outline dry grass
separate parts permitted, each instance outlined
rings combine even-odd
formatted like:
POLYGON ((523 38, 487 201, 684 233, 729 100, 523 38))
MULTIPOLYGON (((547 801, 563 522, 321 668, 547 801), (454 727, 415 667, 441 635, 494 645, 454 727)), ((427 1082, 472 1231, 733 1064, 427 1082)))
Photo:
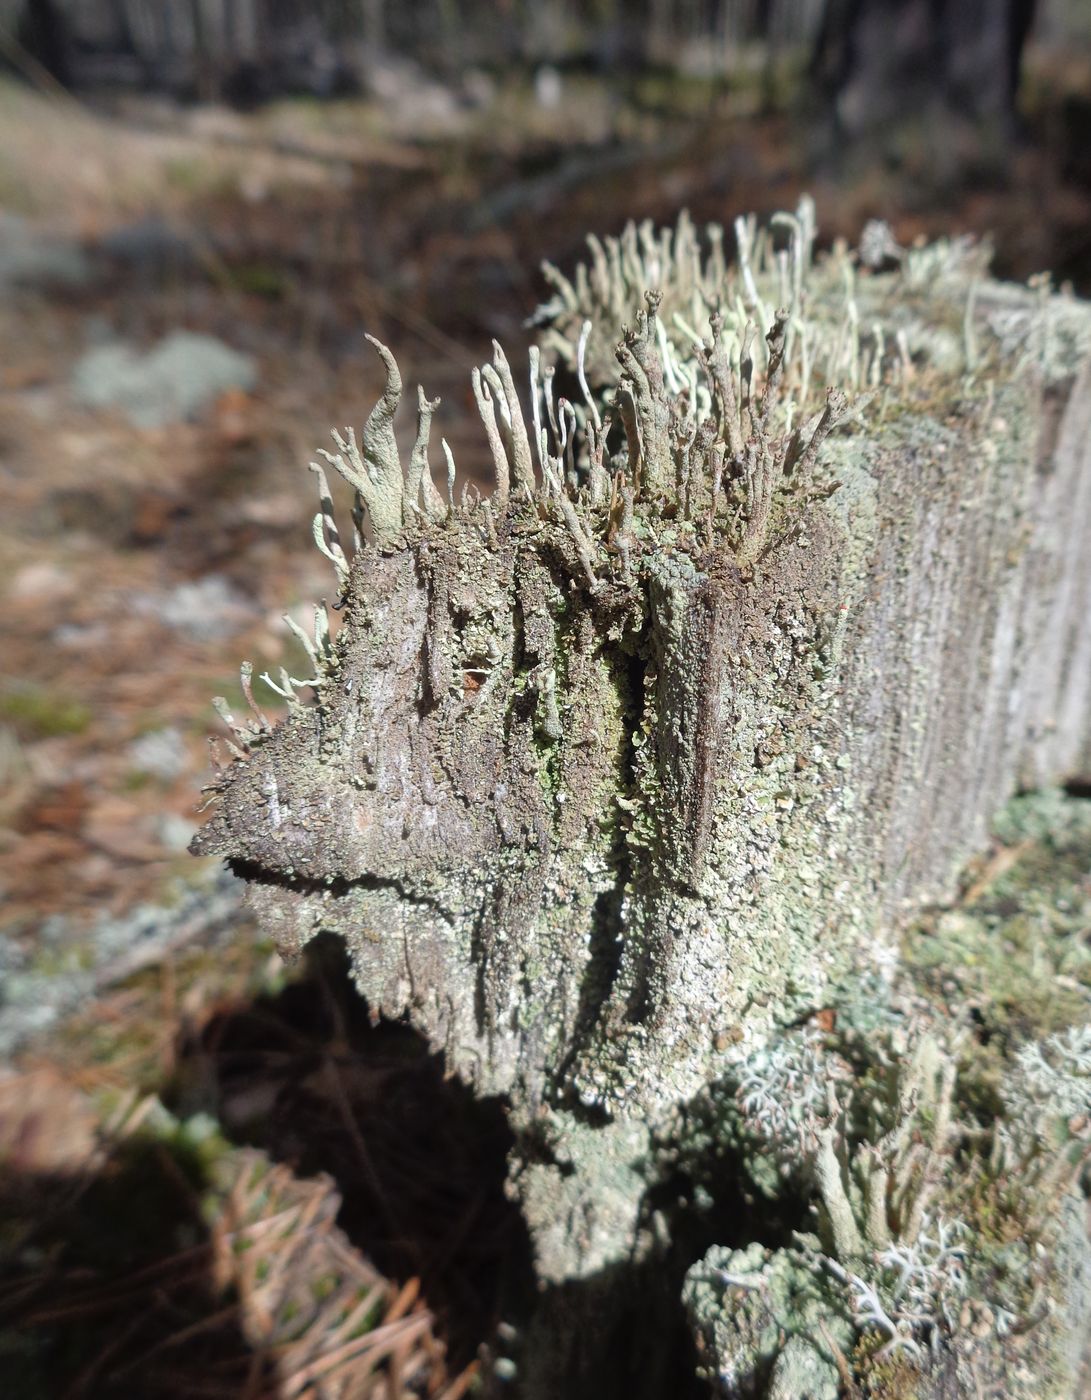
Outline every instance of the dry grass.
POLYGON ((458 1399, 478 1374, 477 1352, 526 1282, 518 1213, 502 1193, 507 1136, 498 1115, 475 1104, 406 1029, 374 1028, 329 945, 278 992, 258 990, 284 980, 273 962, 261 967, 241 938, 225 947, 190 946, 102 995, 0 1081, 0 1352, 14 1391, 27 1400, 214 1397, 218 1400, 458 1399))
MULTIPOLYGON (((22 1091, 22 1102, 0 1092, 0 1123, 6 1147, 25 1137, 65 1100, 66 1116, 79 1118, 79 1133, 49 1134, 48 1173, 50 1208, 33 1210, 13 1238, 9 1218, 0 1297, 0 1352, 11 1352, 14 1335, 38 1355, 38 1375, 17 1388, 19 1393, 79 1397, 141 1394, 172 1400, 199 1394, 242 1400, 406 1400, 412 1397, 458 1400, 478 1370, 475 1361, 453 1376, 417 1277, 400 1285, 382 1275, 348 1240, 337 1224, 342 1197, 328 1175, 301 1179, 254 1148, 222 1151, 200 1196, 183 1155, 160 1142, 145 1159, 147 1128, 163 1115, 157 1099, 126 1097, 112 1124, 96 1123, 84 1097, 39 1073, 8 1080, 2 1088, 22 1091), (202 1240, 119 1271, 104 1269, 83 1250, 81 1214, 103 1209, 106 1180, 130 1196, 134 1215, 147 1206, 151 1176, 187 1201, 190 1228, 203 1221, 202 1240)), ((157 1218, 128 1221, 118 1232, 143 1231, 156 1241, 164 1212, 158 1189, 150 1192, 157 1218)))

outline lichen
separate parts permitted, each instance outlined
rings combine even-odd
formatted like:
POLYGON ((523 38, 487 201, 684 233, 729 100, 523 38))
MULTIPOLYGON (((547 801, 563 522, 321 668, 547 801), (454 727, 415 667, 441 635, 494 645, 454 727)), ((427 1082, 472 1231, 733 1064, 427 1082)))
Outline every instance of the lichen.
MULTIPOLYGON (((911 1054, 887 1037, 796 1035, 750 1058, 710 1101, 711 1117, 689 1118, 681 1154, 710 1168, 709 1144, 731 1153, 766 1194, 809 1199, 818 1229, 782 1249, 712 1250, 690 1273, 686 1302, 724 1395, 749 1394, 762 1376, 761 1395, 775 1394, 775 1363, 793 1337, 793 1370, 805 1365, 818 1392, 837 1394, 837 1376, 867 1393, 888 1393, 895 1380, 913 1394, 932 1395, 939 1378, 976 1353, 976 1365, 1011 1373, 1009 1394, 1064 1396, 1074 1382, 1091 1259, 1078 1217, 1075 1180, 1091 1153, 1091 1041, 1083 1028, 1020 1050, 1005 1079, 1002 1111, 986 1124, 971 1119, 970 1096, 956 1093, 957 1063, 973 1078, 973 1063, 962 1051, 939 1058, 932 1034, 920 1035, 911 1054), (1020 1379, 1017 1360, 1032 1332, 1036 1365, 1020 1379), (709 1295, 710 1279, 724 1285, 719 1295, 709 1295), (788 1293, 773 1282, 796 1279, 788 1293), (764 1165, 770 1157, 777 1171, 770 1179, 764 1165)), ((684 1136, 664 1160, 676 1163, 684 1136)))
POLYGON ((1082 928, 1079 890, 1085 882, 1088 804, 1054 792, 1018 798, 996 821, 1006 841, 973 873, 964 906, 929 918, 905 937, 912 952, 924 936, 937 943, 966 909, 1004 909, 995 951, 959 938, 906 965, 893 981, 858 983, 836 996, 837 1026, 811 1024, 753 1052, 684 1114, 658 1149, 659 1169, 703 1182, 706 1193, 727 1170, 740 1172, 769 1212, 791 1218, 808 1202, 818 1231, 777 1250, 711 1251, 691 1272, 685 1300, 724 1394, 735 1394, 740 1356, 772 1395, 772 1361, 791 1336, 795 1360, 829 1377, 830 1338, 837 1337, 839 1381, 872 1396, 932 1396, 972 1375, 1026 1397, 1074 1395, 1091 1295, 1091 1256, 1083 1223, 1080 1178, 1091 1155, 1091 1034, 1086 1021, 1087 994, 1065 1030, 1043 1033, 1059 1013, 1034 1000, 1042 1019, 997 1020, 988 996, 1028 976, 1030 986, 1054 970, 1069 919, 1082 928), (1019 957, 994 984, 1005 929, 1037 916, 1042 923, 1033 953, 1036 971, 1019 957), (807 1304, 768 1288, 765 1275, 804 1277, 813 1273, 807 1304), (978 991, 973 1000, 953 997, 962 976, 978 991), (745 1262, 753 1254, 764 1267, 753 1279, 745 1262), (937 1057, 937 1035, 958 1038, 937 1057), (710 1276, 726 1286, 720 1297, 708 1294, 710 1276), (943 982, 931 982, 931 969, 945 966, 943 982), (989 957, 965 960, 970 945, 989 957), (766 1317, 765 1331, 754 1331, 753 1317, 766 1317), (1060 925, 1041 919, 1051 909, 1060 925))

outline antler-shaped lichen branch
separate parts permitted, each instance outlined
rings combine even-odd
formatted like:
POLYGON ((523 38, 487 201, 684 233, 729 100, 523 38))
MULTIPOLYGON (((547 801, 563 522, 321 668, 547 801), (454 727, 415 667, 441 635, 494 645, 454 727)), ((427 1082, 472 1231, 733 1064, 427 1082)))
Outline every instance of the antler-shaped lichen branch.
POLYGON ((623 340, 617 347, 616 356, 626 375, 634 405, 640 441, 638 488, 642 495, 652 496, 666 488, 670 478, 669 408, 664 390, 664 372, 658 346, 656 324, 660 293, 648 291, 645 295, 647 310, 639 312, 636 330, 627 330, 623 340))
POLYGON ((473 392, 485 430, 494 461, 495 483, 494 496, 498 508, 502 511, 507 507, 510 491, 510 467, 507 449, 504 442, 497 416, 495 397, 486 378, 488 367, 484 371, 475 367, 472 373, 473 392))
POLYGON ((819 449, 831 431, 850 416, 850 406, 846 395, 839 389, 830 388, 827 392, 826 405, 806 447, 793 465, 794 473, 802 476, 810 472, 816 462, 819 449))
POLYGON ((327 479, 321 465, 312 461, 308 467, 317 476, 319 490, 320 510, 313 518, 312 532, 315 543, 321 553, 334 565, 339 587, 343 589, 347 583, 349 572, 349 564, 342 548, 334 514, 334 507, 327 479))
POLYGON ((726 441, 729 456, 736 461, 742 457, 744 446, 740 423, 740 410, 738 386, 723 339, 724 316, 719 309, 709 316, 711 339, 706 343, 697 342, 694 346, 694 353, 706 376, 716 409, 720 432, 726 441))
POLYGON ((511 469, 515 486, 533 493, 535 483, 528 432, 508 361, 499 343, 494 340, 493 344, 495 369, 501 385, 507 409, 506 420, 510 428, 511 438, 511 469))
POLYGON ((335 431, 331 435, 338 450, 335 454, 321 448, 318 453, 345 478, 362 499, 370 517, 376 542, 381 546, 392 544, 399 536, 403 526, 404 476, 392 423, 402 394, 402 379, 392 352, 372 335, 365 338, 373 345, 383 362, 386 373, 386 384, 363 429, 362 446, 358 446, 353 428, 346 429, 347 438, 335 431))
POLYGON ((418 385, 418 431, 410 462, 403 505, 403 526, 411 525, 413 513, 419 508, 430 521, 439 522, 446 517, 447 509, 432 480, 428 464, 428 451, 432 418, 442 400, 428 400, 422 387, 418 385))

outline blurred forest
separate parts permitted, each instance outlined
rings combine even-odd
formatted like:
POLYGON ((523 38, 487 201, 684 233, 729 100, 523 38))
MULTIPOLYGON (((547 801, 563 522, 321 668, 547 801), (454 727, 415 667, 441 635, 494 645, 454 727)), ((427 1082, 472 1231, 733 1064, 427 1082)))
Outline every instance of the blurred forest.
MULTIPOLYGON (((615 235, 629 218, 671 222, 686 207, 698 224, 791 207, 809 189, 825 246, 882 218, 899 244, 940 232, 992 239, 997 273, 1020 280, 1044 272, 1091 295, 1091 8, 1082 0, 278 0, 0 0, 0 1057, 0 1364, 9 1396, 169 1396, 456 1395, 504 1390, 528 1281, 525 1231, 503 1191, 505 1132, 501 1105, 471 1103, 406 1027, 372 1026, 333 947, 285 970, 241 912, 233 881, 186 855, 216 722, 211 696, 243 708, 237 664, 249 656, 257 673, 299 663, 282 611, 301 621, 330 584, 310 538, 313 484, 305 466, 333 425, 363 419, 380 385, 365 331, 391 345, 409 381, 444 399, 438 418, 464 472, 486 474, 468 377, 495 337, 522 363, 547 259, 570 267, 590 231, 615 235)), ((258 685, 260 705, 275 717, 278 697, 258 685)))

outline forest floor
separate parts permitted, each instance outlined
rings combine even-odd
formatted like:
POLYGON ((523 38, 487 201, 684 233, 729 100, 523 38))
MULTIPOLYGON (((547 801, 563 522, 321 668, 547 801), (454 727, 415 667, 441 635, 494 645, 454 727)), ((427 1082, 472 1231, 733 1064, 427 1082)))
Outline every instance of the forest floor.
POLYGON ((459 1395, 473 1383, 476 1348, 528 1284, 526 1235, 503 1193, 504 1121, 499 1105, 473 1105, 408 1030, 371 1026, 334 950, 322 947, 301 969, 285 970, 241 912, 232 882, 186 855, 216 722, 210 696, 240 705, 238 662, 293 669, 299 661, 281 615, 330 593, 331 575, 309 540, 314 482, 304 467, 333 424, 364 418, 381 384, 365 330, 392 346, 408 379, 443 397, 439 424, 468 476, 486 468, 468 380, 496 336, 519 362, 529 341, 525 321, 548 291, 536 268, 543 257, 571 267, 588 231, 617 232, 629 216, 667 221, 687 206, 697 222, 790 207, 810 189, 825 240, 855 235, 868 217, 886 217, 901 241, 944 231, 992 235, 1000 274, 1022 278, 1046 266, 1091 293, 1091 189, 1085 107, 1044 104, 1003 173, 937 191, 917 167, 833 166, 784 114, 763 114, 751 97, 645 78, 620 92, 574 75, 558 103, 520 81, 457 102, 430 88, 394 104, 285 102, 250 114, 129 99, 94 106, 0 82, 0 1051, 10 1062, 0 1078, 0 1324, 33 1323, 36 1331, 0 1333, 0 1365, 21 1367, 28 1395, 179 1395, 306 1395, 382 1368, 393 1394, 459 1395), (189 416, 98 404, 86 390, 88 357, 106 348, 140 357, 180 330, 213 337, 246 358, 246 370, 189 416), (299 1263, 300 1222, 321 1223, 322 1248, 299 1263), (285 1280, 303 1275, 315 1284, 305 1300, 285 1280))

